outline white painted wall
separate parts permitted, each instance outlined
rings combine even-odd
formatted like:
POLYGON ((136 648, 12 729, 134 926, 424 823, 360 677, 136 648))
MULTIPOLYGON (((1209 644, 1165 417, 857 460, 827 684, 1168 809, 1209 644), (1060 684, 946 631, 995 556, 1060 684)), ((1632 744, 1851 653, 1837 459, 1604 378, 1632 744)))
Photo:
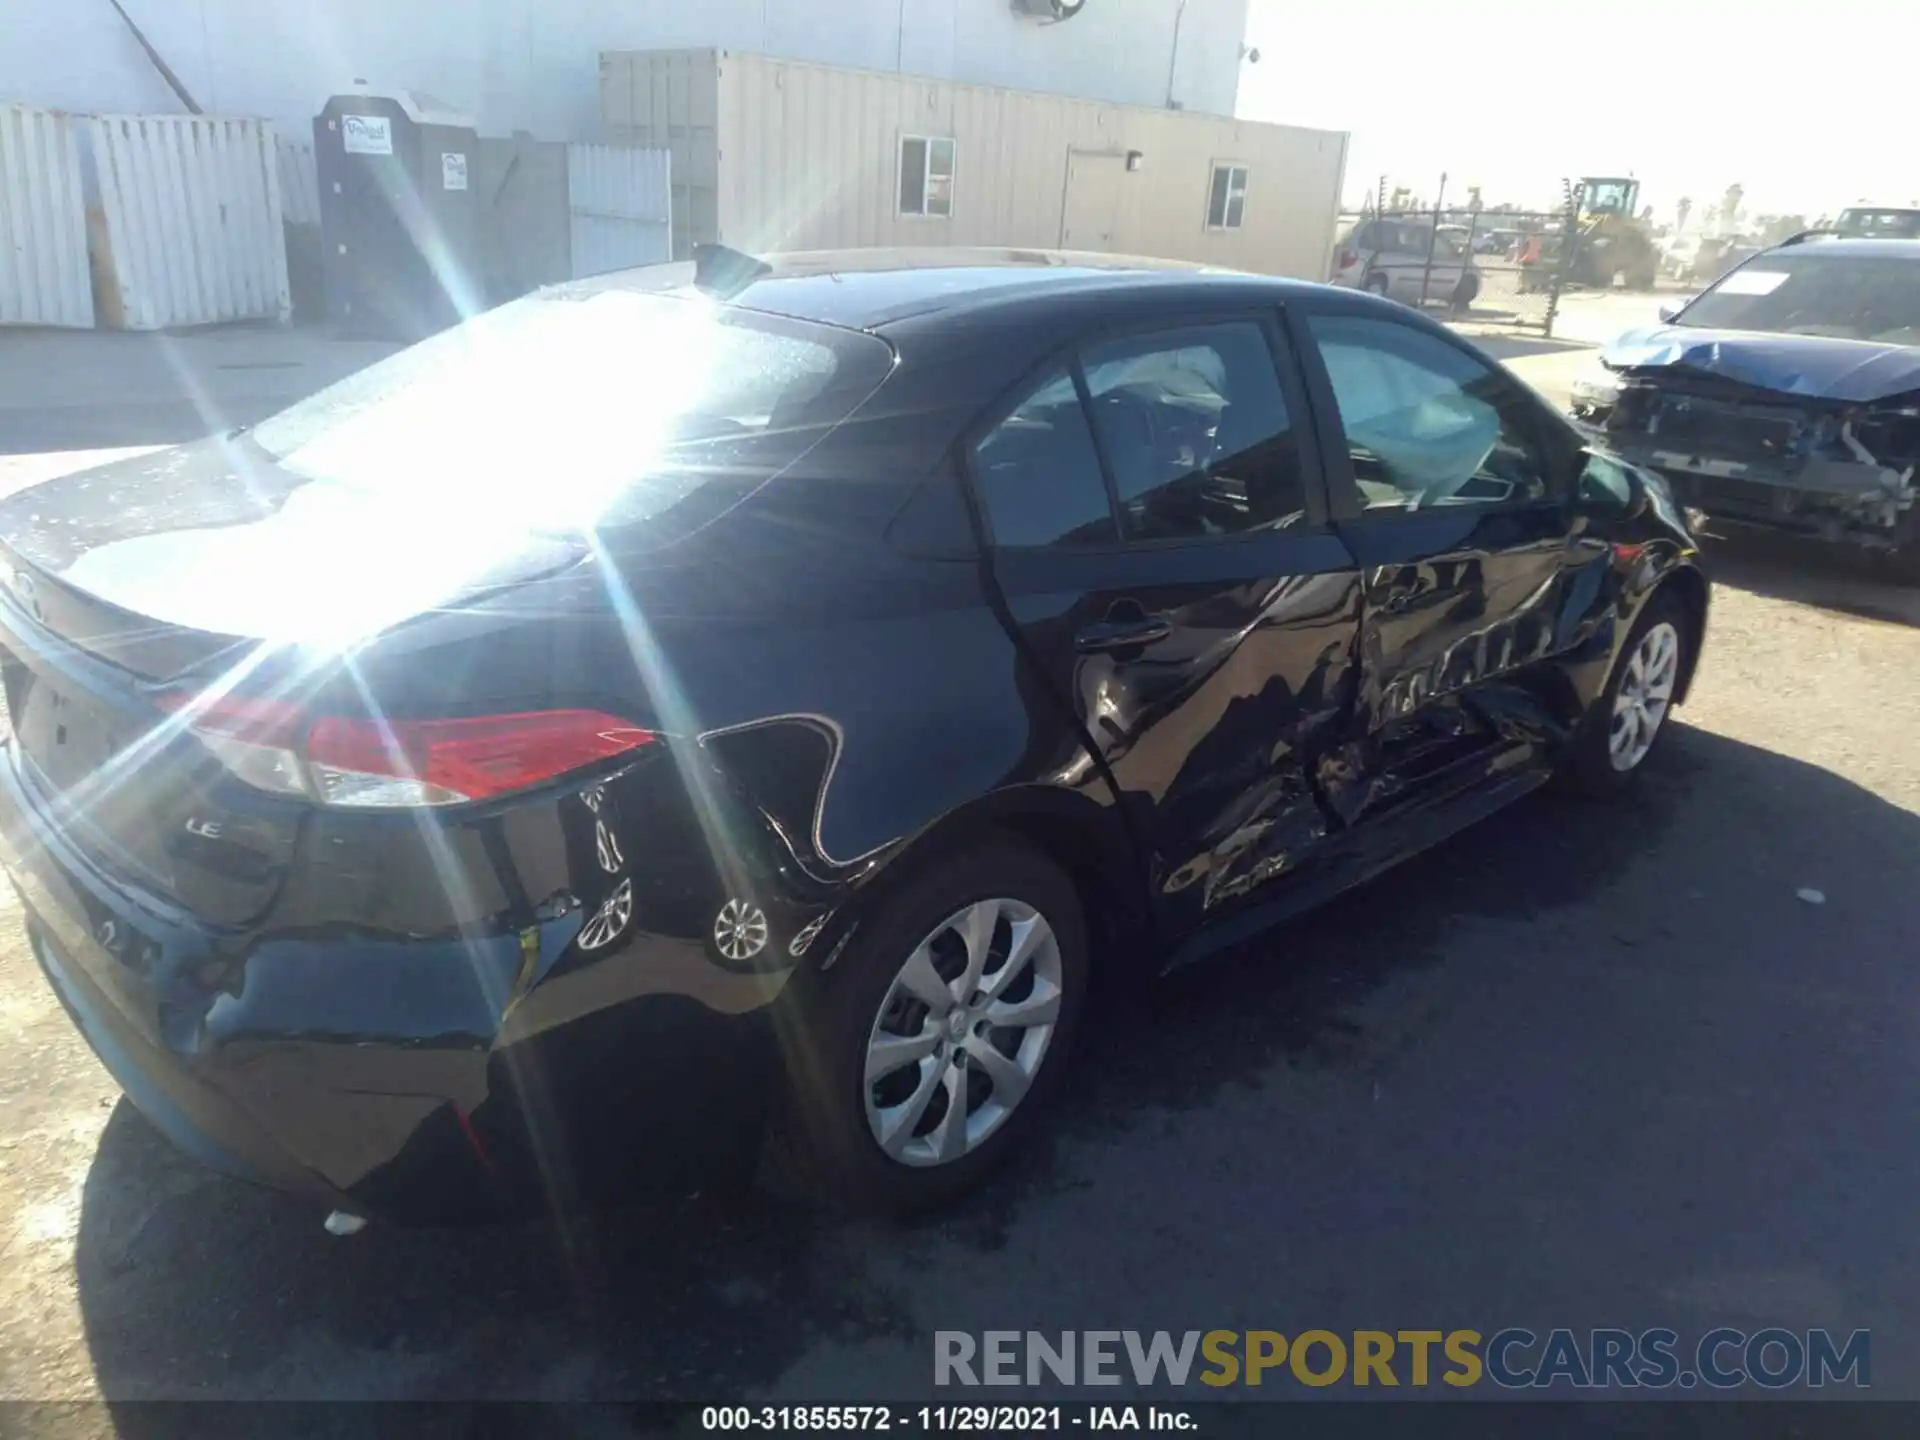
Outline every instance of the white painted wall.
MULTIPOLYGON (((1171 97, 1190 110, 1229 115, 1235 108, 1248 0, 1089 0, 1073 21, 1045 26, 1012 13, 1007 0, 123 0, 124 6, 204 108, 211 112, 265 116, 300 134, 327 97, 364 78, 374 91, 423 90, 474 116, 484 134, 527 129, 544 138, 595 139, 600 117, 598 58, 602 51, 714 46, 817 62, 1159 107, 1171 97)), ((0 0, 0 97, 71 110, 167 113, 180 108, 106 0, 0 0)))

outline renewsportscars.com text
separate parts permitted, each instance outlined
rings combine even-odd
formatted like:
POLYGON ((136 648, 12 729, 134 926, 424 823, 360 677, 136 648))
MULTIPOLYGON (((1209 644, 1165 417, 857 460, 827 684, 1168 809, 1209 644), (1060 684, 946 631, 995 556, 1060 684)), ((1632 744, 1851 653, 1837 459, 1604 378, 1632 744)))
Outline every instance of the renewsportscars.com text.
POLYGON ((1484 1334, 1477 1330, 1233 1331, 934 1332, 936 1386, 1118 1386, 1248 1386, 1471 1387, 1488 1383, 1507 1388, 1640 1389, 1871 1386, 1870 1333, 1855 1329, 1842 1338, 1825 1329, 1712 1329, 1685 1343, 1673 1328, 1536 1331, 1515 1327, 1484 1334))

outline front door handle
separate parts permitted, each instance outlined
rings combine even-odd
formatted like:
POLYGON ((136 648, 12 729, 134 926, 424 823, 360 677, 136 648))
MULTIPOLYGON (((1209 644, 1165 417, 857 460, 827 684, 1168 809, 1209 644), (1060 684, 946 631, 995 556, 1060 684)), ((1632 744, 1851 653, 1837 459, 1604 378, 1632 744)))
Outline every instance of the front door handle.
POLYGON ((1172 622, 1162 615, 1138 615, 1125 618, 1111 618, 1092 623, 1079 631, 1075 638, 1076 649, 1082 653, 1096 653, 1152 644, 1172 634, 1172 622))

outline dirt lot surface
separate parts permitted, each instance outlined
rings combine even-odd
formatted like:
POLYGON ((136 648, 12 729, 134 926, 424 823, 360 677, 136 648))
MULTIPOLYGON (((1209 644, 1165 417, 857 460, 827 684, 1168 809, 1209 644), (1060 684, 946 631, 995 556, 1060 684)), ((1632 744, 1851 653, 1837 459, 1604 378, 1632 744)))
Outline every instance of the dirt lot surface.
POLYGON ((586 1224, 326 1237, 313 1208, 209 1175, 175 1153, 118 1095, 56 1005, 22 942, 16 910, 0 913, 0 1398, 278 1397, 911 1398, 929 1394, 934 1329, 1441 1327, 1652 1325, 1871 1329, 1875 1396, 1920 1398, 1919 1189, 1920 955, 1920 593, 1875 586, 1792 547, 1721 543, 1711 550, 1722 584, 1697 693, 1640 794, 1615 805, 1536 797, 1330 908, 1180 983, 1098 1016, 1053 1140, 971 1204, 915 1227, 846 1221, 782 1190, 586 1224))

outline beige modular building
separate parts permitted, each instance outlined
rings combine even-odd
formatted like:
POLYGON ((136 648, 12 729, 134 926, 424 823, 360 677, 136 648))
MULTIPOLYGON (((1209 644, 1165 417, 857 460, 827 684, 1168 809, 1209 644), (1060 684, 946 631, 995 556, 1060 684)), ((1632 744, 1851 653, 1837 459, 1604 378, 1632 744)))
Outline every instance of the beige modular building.
POLYGON ((1323 279, 1334 236, 1347 151, 1347 134, 787 60, 717 49, 603 53, 601 60, 602 137, 613 143, 666 148, 672 151, 674 254, 684 257, 692 244, 717 240, 749 252, 872 246, 1013 246, 1149 255, 1281 275, 1323 279))

